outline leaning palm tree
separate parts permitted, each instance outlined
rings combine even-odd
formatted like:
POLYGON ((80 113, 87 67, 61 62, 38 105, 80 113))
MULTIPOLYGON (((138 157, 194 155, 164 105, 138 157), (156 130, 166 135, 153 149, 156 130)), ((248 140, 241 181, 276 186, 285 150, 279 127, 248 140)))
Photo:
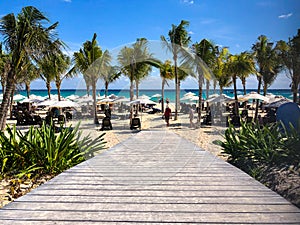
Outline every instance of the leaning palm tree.
POLYGON ((109 67, 109 63, 112 58, 107 50, 103 52, 99 46, 96 40, 97 37, 96 32, 93 36, 92 41, 86 41, 83 46, 79 51, 74 53, 75 69, 77 73, 81 73, 89 80, 92 87, 93 105, 93 109, 94 123, 99 124, 97 115, 96 94, 96 84, 101 75, 106 73, 109 67))
POLYGON ((36 61, 42 57, 45 52, 47 53, 47 49, 49 45, 56 37, 54 31, 58 24, 57 22, 48 27, 44 27, 49 21, 39 10, 32 6, 22 8, 20 13, 16 16, 12 13, 5 16, 0 20, 0 32, 3 36, 5 46, 8 52, 11 56, 11 60, 9 69, 6 80, 6 86, 0 109, 0 128, 1 130, 5 129, 7 113, 9 106, 9 99, 16 85, 17 78, 26 67, 28 61, 36 61))
POLYGON ((168 42, 167 40, 164 36, 160 36, 164 47, 166 47, 168 51, 172 52, 175 69, 174 73, 175 77, 176 101, 175 99, 175 113, 174 120, 178 120, 178 108, 180 103, 179 100, 180 96, 180 92, 178 78, 178 60, 181 56, 182 48, 187 47, 191 40, 191 38, 188 34, 187 30, 186 30, 189 25, 189 21, 182 20, 178 26, 177 26, 173 24, 171 30, 169 30, 168 37, 168 42))

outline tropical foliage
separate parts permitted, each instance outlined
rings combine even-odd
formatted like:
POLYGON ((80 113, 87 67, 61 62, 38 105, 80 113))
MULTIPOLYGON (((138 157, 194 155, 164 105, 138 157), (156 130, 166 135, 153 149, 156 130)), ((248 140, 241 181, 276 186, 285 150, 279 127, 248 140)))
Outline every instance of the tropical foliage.
POLYGON ((83 46, 79 51, 74 53, 75 69, 78 73, 82 73, 86 80, 87 84, 92 86, 93 106, 94 123, 99 124, 97 115, 96 94, 96 85, 99 78, 109 70, 109 65, 111 57, 108 51, 102 51, 96 40, 97 36, 95 32, 91 41, 86 41, 83 46))
POLYGON ((293 101, 295 102, 299 101, 300 104, 300 93, 299 96, 297 96, 299 92, 300 79, 300 30, 299 28, 298 31, 297 35, 293 37, 294 38, 288 40, 288 42, 282 41, 282 40, 278 42, 276 48, 285 70, 287 75, 291 80, 291 88, 293 95, 293 101))
POLYGON ((4 16, 0 22, 0 34, 2 34, 4 40, 4 44, 11 57, 9 68, 6 79, 6 86, 0 109, 0 128, 2 131, 5 127, 7 114, 9 106, 9 100, 16 86, 16 82, 23 69, 27 67, 29 62, 33 61, 37 61, 42 58, 47 51, 49 46, 53 43, 56 37, 54 31, 58 24, 57 22, 47 27, 43 25, 50 23, 49 20, 39 10, 31 6, 22 8, 21 12, 16 16, 12 13, 4 16))
POLYGON ((25 133, 17 130, 15 126, 12 128, 8 127, 6 132, 0 132, 0 152, 1 176, 8 175, 17 175, 21 176, 25 174, 50 174, 55 175, 93 156, 94 152, 101 150, 104 148, 103 134, 93 140, 88 136, 83 137, 81 132, 78 131, 79 127, 79 123, 74 129, 70 127, 66 128, 61 127, 59 133, 56 133, 52 126, 50 126, 43 124, 41 128, 30 127, 28 132, 25 133))
POLYGON ((118 61, 121 66, 121 70, 123 74, 129 78, 130 84, 130 100, 132 101, 134 97, 134 83, 136 87, 136 96, 138 99, 139 91, 139 84, 141 80, 148 76, 151 71, 151 67, 148 61, 152 58, 152 54, 149 51, 147 46, 148 42, 146 38, 138 38, 136 42, 130 47, 125 46, 125 47, 121 49, 118 55, 118 61))

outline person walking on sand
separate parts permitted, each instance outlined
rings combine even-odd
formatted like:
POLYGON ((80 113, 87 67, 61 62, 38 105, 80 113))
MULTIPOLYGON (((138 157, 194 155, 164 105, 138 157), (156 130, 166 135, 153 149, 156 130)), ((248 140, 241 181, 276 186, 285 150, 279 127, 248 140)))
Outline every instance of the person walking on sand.
POLYGON ((167 124, 167 127, 169 127, 169 121, 171 117, 171 110, 167 104, 164 114, 165 120, 167 124))
POLYGON ((194 111, 192 107, 193 106, 188 107, 190 108, 189 111, 190 126, 190 128, 195 128, 195 124, 193 123, 194 115, 194 111))

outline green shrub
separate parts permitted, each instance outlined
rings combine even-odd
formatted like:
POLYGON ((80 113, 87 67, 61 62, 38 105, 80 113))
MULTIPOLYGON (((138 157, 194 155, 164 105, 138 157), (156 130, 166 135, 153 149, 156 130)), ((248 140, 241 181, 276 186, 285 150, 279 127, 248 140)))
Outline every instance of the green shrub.
POLYGON ((92 141, 91 136, 82 137, 82 132, 78 131, 79 127, 79 123, 74 129, 70 127, 66 128, 60 127, 59 132, 56 133, 52 126, 48 126, 44 123, 41 128, 30 127, 28 132, 24 133, 17 130, 15 126, 12 128, 7 127, 7 134, 0 132, 0 151, 1 173, 3 175, 8 173, 16 175, 17 174, 23 174, 35 172, 55 175, 69 168, 74 166, 88 158, 92 157, 96 151, 104 149, 105 142, 103 138, 104 133, 92 141))
POLYGON ((292 127, 287 131, 283 124, 278 123, 265 125, 261 127, 259 124, 253 123, 242 123, 240 128, 235 128, 231 123, 225 133, 225 141, 221 143, 224 153, 228 155, 228 161, 244 170, 250 171, 262 165, 266 165, 270 166, 275 165, 283 165, 281 164, 299 166, 300 158, 300 135, 298 131, 292 127))

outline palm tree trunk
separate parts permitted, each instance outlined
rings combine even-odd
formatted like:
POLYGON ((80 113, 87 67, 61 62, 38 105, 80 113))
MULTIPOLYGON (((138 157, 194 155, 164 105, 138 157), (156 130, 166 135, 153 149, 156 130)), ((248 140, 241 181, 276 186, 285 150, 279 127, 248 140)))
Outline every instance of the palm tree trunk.
POLYGON ((172 58, 174 59, 175 75, 175 111, 174 120, 177 120, 178 118, 178 104, 179 100, 178 89, 178 78, 177 63, 177 57, 175 56, 172 58))
POLYGON ((201 71, 199 75, 198 76, 199 95, 198 96, 198 117, 197 121, 199 124, 200 126, 201 124, 201 119, 202 103, 202 97, 203 87, 202 89, 203 83, 203 74, 201 69, 198 71, 201 71))
POLYGON ((109 96, 108 95, 108 90, 109 82, 105 81, 105 97, 109 96))
POLYGON ((97 116, 97 112, 96 97, 96 81, 97 80, 93 79, 92 86, 92 91, 93 103, 93 107, 92 111, 94 116, 94 124, 99 124, 99 121, 97 116))
POLYGON ((245 81, 242 81, 243 89, 244 95, 246 95, 246 85, 245 81))
POLYGON ((134 97, 134 86, 133 81, 130 81, 130 101, 132 101, 134 97))
POLYGON ((12 113, 13 99, 14 94, 15 90, 13 89, 11 94, 10 99, 9 111, 10 119, 12 119, 12 113))
POLYGON ((165 80, 166 79, 162 78, 162 85, 161 100, 161 112, 164 113, 164 92, 165 80))
POLYGON ((30 96, 30 83, 29 82, 25 82, 25 87, 27 95, 27 98, 31 97, 30 96))
POLYGON ((207 78, 206 80, 206 100, 209 96, 210 84, 210 82, 207 78))
POLYGON ((51 86, 50 82, 46 81, 46 86, 48 94, 49 99, 51 99, 51 86))
POLYGON ((60 91, 61 87, 61 82, 56 82, 56 86, 58 95, 58 101, 61 101, 61 89, 60 91))
POLYGON ((234 91, 235 103, 235 115, 238 116, 239 116, 239 108, 237 94, 237 89, 236 80, 236 76, 233 76, 234 91))
MULTIPOLYGON (((257 119, 258 115, 259 102, 257 99, 256 104, 255 112, 254 121, 258 120, 257 119)), ((261 85, 262 81, 262 79, 259 75, 258 80, 258 88, 257 93, 260 94, 261 85)))
POLYGON ((298 90, 296 82, 293 80, 292 85, 293 100, 294 103, 297 103, 298 90))
POLYGON ((13 91, 15 88, 15 75, 13 69, 10 69, 9 73, 8 71, 6 86, 4 93, 2 102, 0 108, 0 130, 2 131, 4 130, 6 126, 6 122, 7 114, 9 108, 10 102, 10 97, 13 92, 13 91))
POLYGON ((264 84, 263 89, 263 95, 266 96, 267 92, 267 86, 268 85, 264 84))
POLYGON ((136 79, 135 83, 136 89, 136 98, 140 97, 139 96, 139 83, 136 79))

